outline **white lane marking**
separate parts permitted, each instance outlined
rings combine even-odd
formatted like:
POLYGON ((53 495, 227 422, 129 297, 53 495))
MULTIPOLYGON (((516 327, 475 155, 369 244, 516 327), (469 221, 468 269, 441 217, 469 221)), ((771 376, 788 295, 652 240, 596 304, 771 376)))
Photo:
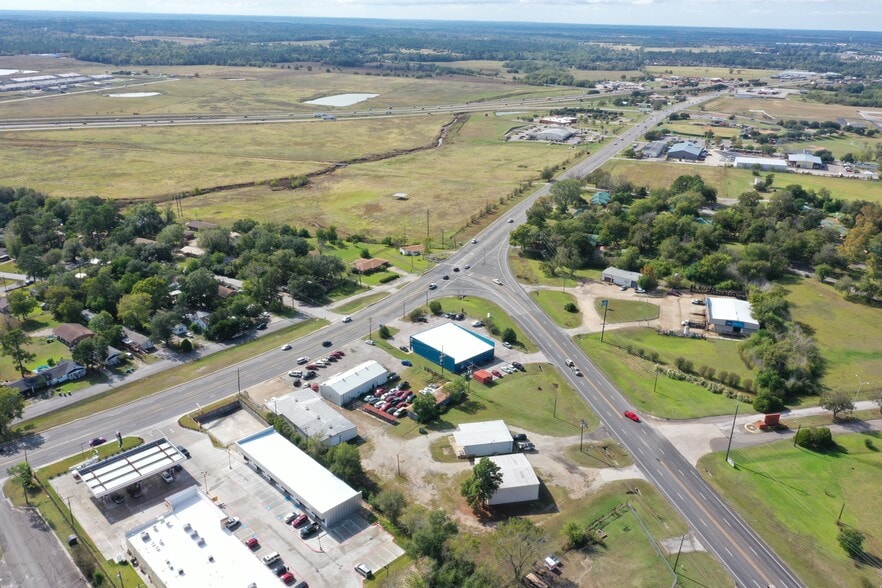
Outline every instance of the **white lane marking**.
POLYGON ((706 522, 703 519, 699 518, 700 522, 705 526, 707 527, 708 526, 706 522))
POLYGON ((755 556, 758 556, 757 552, 754 550, 752 546, 748 546, 750 550, 754 553, 755 556))
POLYGON ((678 492, 677 491, 677 495, 681 500, 685 500, 683 496, 678 492))

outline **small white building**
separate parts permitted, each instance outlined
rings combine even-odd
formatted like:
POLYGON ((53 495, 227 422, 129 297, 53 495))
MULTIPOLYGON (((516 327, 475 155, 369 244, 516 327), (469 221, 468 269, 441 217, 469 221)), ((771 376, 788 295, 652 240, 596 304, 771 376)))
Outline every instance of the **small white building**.
POLYGON ((498 466, 502 475, 502 482, 494 494, 488 501, 488 505, 498 505, 537 500, 539 496, 540 482, 526 456, 520 452, 515 454, 487 457, 498 466))
POLYGON ((330 447, 355 438, 358 434, 356 425, 335 410, 314 392, 310 389, 299 389, 281 397, 272 399, 265 403, 266 408, 276 414, 281 416, 301 435, 308 438, 317 439, 330 447))
POLYGON ((752 316, 749 302, 731 298, 706 297, 705 302, 705 313, 709 329, 721 334, 749 335, 757 331, 760 327, 758 321, 752 316))
POLYGON ((165 503, 168 509, 165 513, 126 532, 126 549, 138 559, 140 571, 149 581, 150 585, 162 588, 225 588, 229 586, 279 586, 279 578, 232 532, 224 527, 223 522, 228 515, 194 484, 167 497, 165 503))
POLYGON ((321 396, 334 403, 342 406, 353 400, 362 394, 385 383, 388 378, 388 371, 376 361, 371 360, 360 364, 345 372, 339 373, 332 376, 320 385, 319 391, 321 396))
POLYGON ((454 432, 454 441, 460 455, 467 457, 478 457, 513 453, 513 438, 504 421, 497 420, 472 423, 465 423, 460 425, 458 431, 454 432))
POLYGON ((609 267, 602 271, 602 281, 612 283, 621 286, 636 288, 638 284, 638 281, 642 275, 638 272, 634 272, 613 267, 609 267))
POLYGON ((763 157, 750 157, 736 156, 734 162, 734 167, 741 169, 753 169, 756 165, 760 170, 767 171, 777 171, 782 172, 788 170, 788 165, 786 161, 782 159, 763 157))
POLYGON ((354 490, 272 428, 268 428, 243 438, 236 442, 238 449, 252 467, 272 484, 281 489, 313 520, 328 529, 361 510, 361 492, 354 490))

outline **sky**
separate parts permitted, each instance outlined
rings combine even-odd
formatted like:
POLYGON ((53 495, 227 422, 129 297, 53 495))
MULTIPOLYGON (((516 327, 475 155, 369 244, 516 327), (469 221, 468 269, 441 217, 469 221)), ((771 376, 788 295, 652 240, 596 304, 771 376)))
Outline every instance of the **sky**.
POLYGON ((29 0, 24 6, 20 0, 0 0, 0 10, 30 10, 246 15, 453 20, 509 21, 639 25, 673 25, 752 28, 825 29, 882 31, 882 1, 878 0, 179 0, 29 0))

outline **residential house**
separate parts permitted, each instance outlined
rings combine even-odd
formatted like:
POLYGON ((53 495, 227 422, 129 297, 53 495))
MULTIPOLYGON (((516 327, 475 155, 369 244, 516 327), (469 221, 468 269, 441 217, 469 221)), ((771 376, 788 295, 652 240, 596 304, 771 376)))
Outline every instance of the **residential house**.
POLYGON ((371 258, 369 259, 359 259, 353 262, 353 270, 355 273, 368 274, 377 271, 386 267, 389 265, 389 261, 381 258, 371 258))
POLYGON ((217 227, 220 225, 204 221, 194 220, 192 221, 188 221, 184 224, 187 228, 193 231, 198 231, 217 227))
POLYGON ((123 343, 134 352, 141 352, 148 353, 155 350, 155 345, 149 337, 124 327, 123 330, 123 343))
POLYGON ((211 314, 207 312, 203 311, 197 311, 197 312, 189 314, 185 317, 190 323, 191 325, 195 324, 198 328, 204 331, 208 329, 210 322, 211 314))
POLYGON ((118 349, 112 346, 108 346, 107 350, 107 354, 102 362, 105 366, 114 366, 118 365, 122 358, 122 352, 118 349))
POLYGON ((236 290, 227 286, 219 284, 218 287, 218 295, 223 301, 235 295, 237 292, 236 290))
POLYGON ((19 390, 22 394, 33 393, 45 387, 56 386, 71 381, 79 380, 86 376, 86 368, 83 366, 71 360, 62 360, 52 367, 43 370, 32 376, 28 376, 17 381, 9 383, 8 386, 19 390))
POLYGON ((53 330, 55 337, 70 348, 72 348, 87 338, 95 336, 95 333, 86 327, 76 323, 62 323, 53 330))
POLYGON ((410 245, 408 246, 403 246, 399 248, 399 253, 404 256, 419 256, 423 254, 424 249, 424 245, 410 245))

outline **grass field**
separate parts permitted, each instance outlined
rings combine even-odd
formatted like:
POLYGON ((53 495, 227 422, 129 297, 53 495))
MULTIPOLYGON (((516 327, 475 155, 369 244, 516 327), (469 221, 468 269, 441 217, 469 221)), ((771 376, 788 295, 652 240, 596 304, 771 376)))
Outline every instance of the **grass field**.
MULTIPOLYGON (((656 376, 653 363, 625 352, 622 347, 607 344, 606 334, 603 345, 599 341, 599 334, 579 335, 574 340, 592 361, 604 374, 633 404, 636 410, 663 418, 674 419, 687 419, 734 413, 736 401, 711 392, 691 383, 670 379, 663 375, 656 376)), ((663 343, 680 339, 655 335, 663 343)), ((700 362, 695 366, 703 365, 709 360, 698 356, 700 362)), ((612 341, 619 344, 625 340, 612 341)))
POLYGON ((582 322, 582 311, 568 312, 564 308, 568 303, 572 303, 578 307, 577 299, 571 294, 565 292, 552 290, 537 291, 530 292, 530 296, 556 324, 564 328, 573 328, 581 326, 582 322))
MULTIPOLYGON (((501 136, 516 122, 512 118, 471 116, 465 124, 439 148, 400 156, 392 159, 350 166, 316 179, 307 190, 293 192, 274 192, 265 186, 215 193, 187 199, 183 206, 187 215, 217 222, 229 222, 243 216, 304 224, 335 225, 352 232, 359 232, 381 237, 388 235, 404 235, 419 241, 426 236, 426 209, 430 212, 430 236, 439 242, 441 230, 449 239, 451 231, 461 229, 489 203, 496 203, 522 181, 536 178, 545 166, 558 164, 577 154, 569 147, 523 142, 504 143, 501 136), (391 195, 398 192, 409 193, 410 199, 406 201, 394 200, 391 195)), ((465 240, 461 234, 456 236, 459 242, 465 240)))
POLYGON ((620 468, 632 465, 633 461, 628 453, 612 439, 601 442, 584 442, 581 450, 578 444, 566 448, 563 453, 568 461, 583 467, 596 468, 603 468, 607 467, 620 468))
POLYGON ((666 122, 659 127, 676 134, 690 136, 703 137, 707 131, 712 131, 717 138, 734 138, 740 135, 740 130, 735 128, 723 127, 716 127, 698 122, 666 122))
MULTIPOLYGON (((637 185, 651 187, 668 187, 678 176, 698 174, 704 178, 705 182, 717 188, 719 198, 736 198, 742 193, 751 189, 754 177, 750 170, 701 165, 616 159, 607 163, 604 168, 615 176, 626 177, 637 185)), ((853 179, 786 173, 775 173, 774 187, 782 187, 792 184, 798 184, 807 189, 816 191, 826 187, 835 198, 847 200, 864 200, 882 202, 882 183, 853 179)))
POLYGON ((603 309, 601 298, 594 299, 594 309, 600 317, 605 316, 605 320, 607 324, 614 324, 628 322, 652 320, 657 319, 659 315, 659 308, 657 305, 645 302, 615 299, 609 299, 607 310, 603 309))
POLYGON ((857 107, 809 102, 797 97, 789 97, 785 99, 744 98, 722 97, 702 105, 704 111, 725 114, 733 114, 746 118, 761 121, 769 121, 760 113, 754 111, 764 111, 776 119, 835 120, 840 117, 860 119, 857 107))
MULTIPOLYGON (((548 276, 543 270, 541 261, 520 256, 514 247, 509 250, 509 262, 518 281, 527 284, 560 287, 572 286, 573 282, 569 275, 548 276)), ((601 280, 601 270, 588 268, 576 270, 574 274, 577 280, 588 279, 601 280)))
POLYGON ((353 313, 385 298, 389 295, 389 292, 378 292, 365 296, 363 296, 350 302, 345 303, 335 307, 335 311, 344 314, 353 313))
POLYGON ((862 387, 862 399, 866 399, 882 386, 882 351, 878 344, 882 337, 882 327, 879 320, 880 309, 847 301, 829 285, 825 285, 815 280, 803 279, 787 285, 787 299, 791 305, 791 315, 795 321, 805 324, 812 330, 822 355, 827 362, 827 370, 822 382, 832 389, 844 390, 850 393, 856 392, 860 381, 871 383, 862 387))
POLYGON ((829 138, 821 140, 814 140, 794 142, 781 142, 779 139, 779 148, 790 151, 801 150, 808 150, 811 152, 821 149, 829 149, 838 160, 847 153, 851 153, 858 157, 863 150, 868 147, 874 152, 876 147, 882 141, 882 137, 863 137, 849 134, 844 137, 829 138))
POLYGON ((842 522, 866 533, 865 551, 878 562, 882 551, 882 495, 877 491, 882 459, 877 432, 869 435, 838 435, 833 438, 846 451, 835 453, 817 453, 795 447, 788 441, 736 450, 731 453, 737 467, 729 467, 718 453, 700 459, 698 472, 707 472, 706 477, 751 524, 754 528, 809 586, 867 586, 879 583, 877 566, 855 565, 837 543, 837 518, 843 506, 842 522), (873 447, 865 445, 867 439, 873 447))
MULTIPOLYGON (((484 385, 471 381, 468 401, 451 409, 427 428, 434 430, 452 430, 460 423, 502 419, 509 425, 539 434, 558 436, 579 435, 581 418, 589 424, 587 430, 593 430, 600 423, 597 417, 554 367, 548 364, 525 364, 526 371, 508 375, 490 385, 484 385)), ((405 421, 394 429, 394 434, 401 436, 413 436, 421 425, 413 421, 405 421)))
POLYGON ((42 431, 99 412, 134 401, 219 370, 275 348, 281 343, 306 335, 327 325, 327 321, 318 319, 309 319, 286 329, 281 330, 208 356, 203 359, 163 371, 139 381, 126 385, 118 386, 107 392, 72 403, 60 409, 35 418, 23 421, 17 424, 16 429, 23 432, 42 431))
POLYGON ((777 72, 779 70, 714 67, 680 66, 648 66, 644 69, 649 73, 659 75, 669 71, 672 75, 686 77, 702 77, 739 78, 747 80, 766 78, 777 72))
MULTIPOLYGON (((498 305, 485 299, 470 297, 461 300, 457 297, 444 297, 437 300, 441 303, 442 310, 446 312, 462 312, 467 315, 468 320, 483 319, 490 315, 501 333, 508 328, 512 328, 517 335, 518 342, 515 346, 530 354, 539 350, 532 341, 527 338, 523 332, 498 305)), ((483 332, 484 336, 495 338, 488 332, 483 332)))

